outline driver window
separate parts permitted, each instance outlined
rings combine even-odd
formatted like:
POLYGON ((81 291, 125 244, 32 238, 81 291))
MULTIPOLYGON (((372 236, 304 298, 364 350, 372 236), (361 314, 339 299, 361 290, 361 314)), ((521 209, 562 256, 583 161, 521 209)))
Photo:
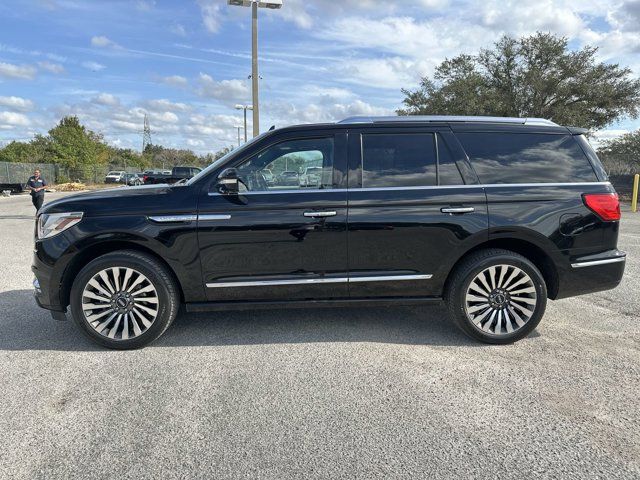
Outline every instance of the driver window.
POLYGON ((325 138, 302 139, 285 141, 272 146, 237 167, 240 184, 240 191, 250 192, 287 190, 298 189, 328 189, 333 188, 333 169, 334 141, 332 137, 325 138))

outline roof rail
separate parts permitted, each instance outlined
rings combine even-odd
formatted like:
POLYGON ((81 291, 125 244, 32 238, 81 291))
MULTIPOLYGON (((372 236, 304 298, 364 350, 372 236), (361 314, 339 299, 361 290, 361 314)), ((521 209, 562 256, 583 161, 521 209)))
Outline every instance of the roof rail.
POLYGON ((558 126, 557 124, 549 120, 541 118, 494 117, 490 116, 457 116, 435 115, 417 115, 415 116, 357 116, 349 117, 338 122, 340 124, 354 124, 363 123, 367 124, 384 123, 401 123, 405 122, 416 123, 428 122, 435 123, 488 123, 511 124, 549 126, 558 126))

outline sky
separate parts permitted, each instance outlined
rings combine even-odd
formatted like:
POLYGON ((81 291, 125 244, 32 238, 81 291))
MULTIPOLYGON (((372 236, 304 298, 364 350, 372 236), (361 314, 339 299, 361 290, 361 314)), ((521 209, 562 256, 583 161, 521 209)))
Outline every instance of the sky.
MULTIPOLYGON (((28 140, 36 133, 45 133, 65 115, 76 115, 92 130, 103 133, 109 144, 140 150, 144 115, 149 117, 153 143, 207 153, 237 143, 237 126, 242 126, 242 113, 233 107, 240 102, 250 104, 251 42, 250 8, 228 6, 226 0, 129 0, 0 0, 0 145, 12 140, 28 140)), ((285 0, 282 10, 259 9, 261 129, 300 123, 335 121, 354 115, 389 115, 402 105, 402 88, 416 88, 422 76, 432 74, 436 65, 447 58, 489 47, 504 34, 518 36, 544 31, 566 36, 574 50, 588 44, 599 47, 598 60, 627 66, 640 77, 640 1, 590 0, 485 0, 481 1, 459 0, 285 0)), ((624 119, 597 134, 600 141, 640 128, 640 120, 624 119)))

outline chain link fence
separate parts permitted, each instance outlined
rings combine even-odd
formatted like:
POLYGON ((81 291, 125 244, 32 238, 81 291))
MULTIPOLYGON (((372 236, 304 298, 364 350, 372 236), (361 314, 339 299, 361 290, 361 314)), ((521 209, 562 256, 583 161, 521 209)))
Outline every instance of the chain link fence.
POLYGON ((0 184, 25 184, 36 168, 40 169, 42 176, 51 184, 57 184, 71 182, 79 182, 93 184, 97 184, 104 183, 107 173, 111 171, 125 171, 129 173, 139 173, 140 169, 136 167, 117 165, 105 165, 101 166, 93 165, 74 168, 51 164, 20 163, 4 162, 0 162, 0 184))

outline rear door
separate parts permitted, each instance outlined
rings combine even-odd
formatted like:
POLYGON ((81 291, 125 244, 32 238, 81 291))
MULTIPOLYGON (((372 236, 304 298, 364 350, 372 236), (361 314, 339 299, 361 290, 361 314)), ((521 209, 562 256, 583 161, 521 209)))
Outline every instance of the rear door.
POLYGON ((429 128, 421 127, 366 128, 349 130, 349 211, 348 232, 350 279, 349 288, 351 297, 439 296, 450 269, 463 252, 486 237, 488 223, 485 193, 474 174, 459 144, 447 126, 429 128))
POLYGON ((346 167, 346 134, 327 130, 304 134, 289 132, 273 137, 263 149, 224 167, 235 167, 242 182, 240 195, 221 194, 216 188, 215 179, 211 179, 200 194, 198 221, 200 256, 208 301, 253 300, 295 300, 317 298, 348 298, 347 234, 346 229, 346 184, 342 184, 346 167), (322 172, 313 184, 301 185, 297 182, 272 183, 261 172, 266 170, 277 178, 284 171, 304 172, 307 167, 321 167, 322 172))

